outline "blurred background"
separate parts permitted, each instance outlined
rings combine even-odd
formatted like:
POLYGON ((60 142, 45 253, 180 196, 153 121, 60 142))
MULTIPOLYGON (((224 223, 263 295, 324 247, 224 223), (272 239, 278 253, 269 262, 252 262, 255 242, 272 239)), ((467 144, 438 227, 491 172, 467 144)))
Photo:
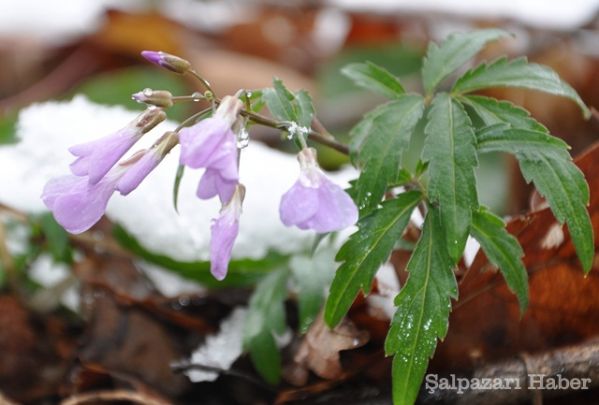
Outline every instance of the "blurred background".
MULTIPOLYGON (((79 93, 96 103, 141 110, 145 107, 131 100, 131 94, 147 87, 170 90, 174 94, 190 94, 198 89, 194 82, 150 65, 140 57, 140 50, 161 50, 187 58, 220 95, 270 86, 273 76, 281 77, 291 90, 307 89, 313 97, 318 118, 329 131, 345 143, 352 125, 384 99, 355 87, 338 71, 347 63, 369 60, 387 68, 410 90, 421 91, 419 69, 428 41, 441 41, 451 32, 498 26, 516 34, 513 39, 490 45, 473 63, 501 55, 522 56, 551 67, 576 90, 589 106, 599 107, 599 0, 544 1, 540 0, 428 0, 424 1, 384 0, 259 1, 245 0, 60 0, 0 0, 0 148, 10 148, 18 142, 17 124, 20 110, 37 102, 71 99, 79 93)), ((141 298, 131 291, 148 289, 122 255, 123 245, 110 240, 99 248, 91 240, 72 241, 83 252, 117 252, 102 261, 104 267, 119 268, 119 275, 85 282, 82 305, 95 306, 85 316, 64 308, 59 299, 74 280, 68 276, 64 284, 52 282, 52 289, 25 276, 11 277, 9 268, 26 270, 36 251, 12 256, 9 241, 0 232, 0 288, 0 394, 22 403, 54 403, 92 388, 134 386, 138 391, 184 403, 267 403, 275 397, 271 389, 231 375, 213 387, 190 388, 188 380, 170 370, 170 363, 199 343, 208 330, 213 331, 237 303, 247 302, 248 292, 218 293, 191 299, 141 298), (146 331, 153 341, 127 344, 132 329, 146 331), (114 293, 111 277, 116 277, 127 293, 114 293), (219 394, 232 380, 238 392, 219 394), (135 351, 153 350, 162 348, 144 357, 135 351)), ((585 122, 574 102, 528 90, 501 89, 489 91, 484 94, 513 101, 529 110, 532 115, 571 145, 574 156, 599 139, 599 116, 585 122)), ((482 202, 504 216, 528 212, 531 189, 520 176, 515 162, 501 155, 486 155, 477 174, 482 202)), ((30 220, 21 207, 8 206, 0 183, 0 220, 33 221, 27 239, 40 249, 50 250, 56 259, 73 254, 67 247, 68 237, 45 219, 30 220)), ((319 156, 324 167, 334 171, 349 162, 343 155, 322 147, 319 156)), ((272 147, 285 150, 278 132, 256 127, 252 135, 272 147)), ((169 111, 169 119, 182 120, 198 106, 179 105, 169 111)), ((89 268, 78 268, 75 278, 84 278, 97 268, 96 262, 89 268)), ((383 371, 370 377, 384 388, 383 371)), ((11 167, 0 160, 0 172, 10 172, 11 167)), ((126 399, 131 402, 147 403, 147 397, 126 399)), ((143 253, 129 239, 128 250, 143 253)))

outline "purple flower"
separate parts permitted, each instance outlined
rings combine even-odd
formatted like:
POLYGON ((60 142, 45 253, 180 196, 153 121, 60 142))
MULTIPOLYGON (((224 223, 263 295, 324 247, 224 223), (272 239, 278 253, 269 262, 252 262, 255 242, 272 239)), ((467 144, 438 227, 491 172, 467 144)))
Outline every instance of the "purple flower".
POLYGON ((98 183, 118 161, 137 141, 144 134, 166 118, 162 110, 154 108, 150 108, 143 113, 127 126, 112 134, 90 142, 73 146, 68 150, 77 158, 70 166, 72 173, 78 176, 88 176, 91 184, 98 183))
POLYGON ((138 187, 141 183, 149 174, 162 160, 178 142, 178 136, 175 132, 169 131, 164 134, 149 150, 143 150, 139 151, 126 161, 119 164, 120 167, 126 168, 126 172, 121 177, 116 185, 116 189, 123 195, 127 195, 132 191, 138 187))
POLYGON ((241 208, 245 192, 245 189, 240 183, 236 188, 230 201, 221 209, 219 217, 213 221, 211 228, 210 259, 211 261, 211 272, 216 279, 220 280, 224 279, 227 273, 229 263, 231 258, 232 248, 239 231, 239 219, 241 212, 241 208))
POLYGON ((190 62, 174 55, 170 54, 160 51, 153 51, 145 50, 140 53, 144 58, 150 62, 170 70, 177 73, 185 73, 190 70, 191 66, 190 62))
POLYGON ((358 210, 354 202, 344 190, 329 180, 317 164, 315 150, 311 148, 305 148, 298 154, 301 170, 299 178, 293 186, 282 196, 279 210, 281 221, 287 226, 296 226, 301 229, 311 229, 319 233, 325 233, 340 230, 356 223, 358 216, 358 210))
POLYGON ((181 148, 180 162, 192 168, 205 168, 206 170, 198 186, 197 194, 199 198, 208 199, 218 194, 222 203, 229 201, 239 180, 237 139, 235 134, 231 128, 237 119, 242 104, 237 98, 226 96, 222 101, 214 116, 201 121, 191 127, 182 129, 179 136, 181 148))
POLYGON ((82 233, 92 227, 103 215, 108 202, 114 191, 116 185, 124 171, 119 168, 112 171, 95 184, 90 184, 87 178, 70 175, 50 180, 45 186, 42 196, 43 203, 52 211, 57 222, 68 231, 74 234, 82 233))
POLYGON ((156 149, 138 151, 130 160, 122 164, 125 165, 130 165, 127 170, 119 180, 116 185, 116 189, 123 195, 127 195, 132 191, 137 188, 140 184, 147 176, 160 162, 162 158, 156 149))

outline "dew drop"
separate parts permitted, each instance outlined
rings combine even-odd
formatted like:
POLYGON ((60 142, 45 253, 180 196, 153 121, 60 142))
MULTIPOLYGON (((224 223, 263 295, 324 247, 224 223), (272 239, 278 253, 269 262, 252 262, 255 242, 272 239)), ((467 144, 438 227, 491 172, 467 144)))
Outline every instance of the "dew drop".
POLYGON ((249 138, 249 133, 245 127, 243 128, 242 128, 238 135, 237 144, 238 149, 242 149, 248 146, 250 137, 249 138))
POLYGON ((151 97, 153 94, 153 90, 150 88, 144 88, 142 92, 145 97, 151 97))
POLYGON ((203 97, 203 94, 199 92, 193 92, 191 96, 193 101, 196 102, 200 101, 203 97))

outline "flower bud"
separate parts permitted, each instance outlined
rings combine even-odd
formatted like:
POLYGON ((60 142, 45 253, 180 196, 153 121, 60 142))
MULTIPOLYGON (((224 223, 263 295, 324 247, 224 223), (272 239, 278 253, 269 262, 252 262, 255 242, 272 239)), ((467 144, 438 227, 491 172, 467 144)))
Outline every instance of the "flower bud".
POLYGON ((154 90, 147 88, 143 90, 132 95, 132 99, 138 102, 156 106, 158 107, 167 108, 173 106, 172 95, 169 91, 163 90, 154 90))
POLYGON ((190 70, 191 66, 190 62, 177 56, 160 51, 150 51, 146 50, 141 52, 141 55, 147 60, 153 63, 177 73, 183 74, 190 70))
POLYGON ((148 132, 160 123, 166 119, 166 114, 162 109, 154 107, 150 107, 137 117, 135 121, 135 127, 139 128, 143 134, 148 132))

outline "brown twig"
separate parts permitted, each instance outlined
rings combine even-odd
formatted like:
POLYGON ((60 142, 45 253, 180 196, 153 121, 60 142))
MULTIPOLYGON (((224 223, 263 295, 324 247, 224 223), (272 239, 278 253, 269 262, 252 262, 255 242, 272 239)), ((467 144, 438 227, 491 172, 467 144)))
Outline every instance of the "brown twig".
POLYGON ((98 391, 76 394, 62 401, 60 405, 76 405, 88 403, 104 402, 111 403, 118 401, 128 401, 145 405, 169 405, 167 401, 160 399, 138 392, 127 390, 114 390, 112 391, 98 391))

